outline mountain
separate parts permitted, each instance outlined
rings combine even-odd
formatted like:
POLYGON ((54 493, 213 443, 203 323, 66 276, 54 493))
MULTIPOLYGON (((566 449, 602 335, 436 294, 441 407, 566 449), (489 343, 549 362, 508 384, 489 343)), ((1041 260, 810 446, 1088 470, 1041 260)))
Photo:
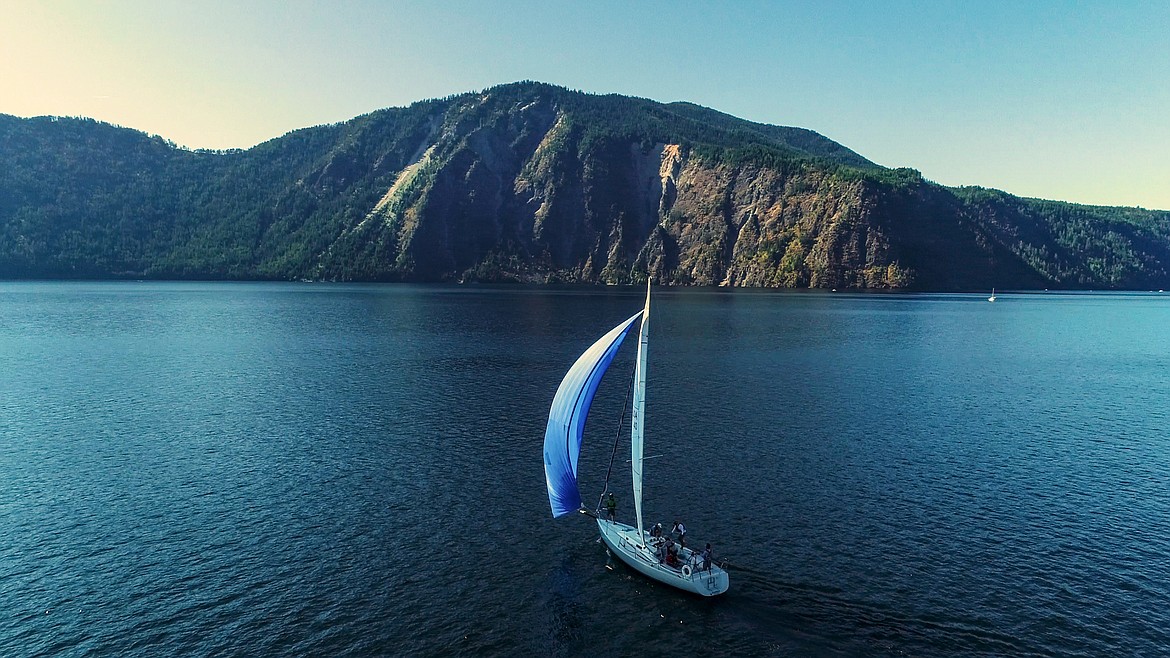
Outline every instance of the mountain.
POLYGON ((992 189, 942 187, 909 169, 887 169, 810 130, 753 123, 688 103, 663 103, 615 95, 591 95, 527 81, 376 112, 339 124, 297 130, 247 150, 209 151, 181 149, 161 138, 87 119, 0 117, 0 278, 153 278, 433 281, 637 282, 650 270, 657 282, 681 285, 887 289, 1087 288, 1149 289, 1170 285, 1170 212, 1080 205, 1015 197, 992 189))

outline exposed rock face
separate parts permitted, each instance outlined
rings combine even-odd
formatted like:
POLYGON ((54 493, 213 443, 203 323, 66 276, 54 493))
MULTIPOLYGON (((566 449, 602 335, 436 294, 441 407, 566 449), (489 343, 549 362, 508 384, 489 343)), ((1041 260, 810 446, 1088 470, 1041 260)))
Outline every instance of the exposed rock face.
POLYGON ((888 170, 811 131, 755 124, 682 102, 668 105, 618 96, 590 96, 532 82, 377 112, 342 124, 298 131, 243 152, 208 154, 183 151, 132 131, 90 122, 0 119, 0 276, 103 276, 362 280, 583 282, 634 283, 646 278, 669 284, 766 287, 979 289, 993 287, 1166 287, 1170 258, 1170 213, 1087 207, 1020 199, 988 190, 942 188, 907 170, 888 170))
POLYGON ((898 269, 890 254, 888 241, 872 214, 873 205, 860 182, 838 182, 821 171, 800 171, 790 174, 758 166, 711 166, 700 161, 678 161, 677 196, 661 220, 667 237, 677 245, 676 279, 680 282, 714 285, 765 287, 849 287, 882 288, 909 284, 908 280, 889 280, 898 269))
POLYGON ((596 142, 583 151, 571 117, 548 103, 523 106, 512 120, 474 130, 468 135, 446 134, 458 144, 429 144, 420 160, 408 166, 371 212, 398 248, 391 271, 404 278, 500 279, 624 283, 640 279, 648 270, 661 283, 757 287, 898 288, 914 285, 916 273, 891 245, 887 224, 897 218, 883 212, 882 189, 867 181, 841 179, 831 167, 803 161, 779 168, 753 163, 730 164, 695 155, 685 145, 658 143, 645 148, 636 143, 596 142), (402 191, 429 166, 432 183, 418 195, 409 198, 402 191), (435 152, 449 153, 441 162, 432 159, 435 152))

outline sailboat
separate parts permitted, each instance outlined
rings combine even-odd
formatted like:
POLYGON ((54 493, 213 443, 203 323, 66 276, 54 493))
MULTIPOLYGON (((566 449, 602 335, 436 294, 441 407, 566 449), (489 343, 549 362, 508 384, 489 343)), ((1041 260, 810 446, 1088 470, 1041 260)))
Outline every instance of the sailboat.
POLYGON ((577 511, 595 517, 601 537, 611 553, 645 576, 674 587, 703 596, 713 596, 726 592, 729 587, 729 577, 723 566, 702 558, 699 552, 689 547, 678 547, 677 558, 665 556, 665 537, 651 535, 644 527, 642 515, 646 370, 649 328, 650 287, 648 282, 644 308, 605 334, 580 356, 563 378, 551 405, 544 445, 544 462, 550 505, 554 519, 577 511), (602 378, 627 334, 640 318, 639 340, 632 393, 631 434, 631 468, 636 525, 630 526, 588 511, 582 503, 577 482, 577 467, 585 422, 594 396, 602 378))
POLYGON ((991 302, 995 302, 996 300, 995 290, 993 286, 993 289, 991 295, 988 299, 987 301, 991 302))

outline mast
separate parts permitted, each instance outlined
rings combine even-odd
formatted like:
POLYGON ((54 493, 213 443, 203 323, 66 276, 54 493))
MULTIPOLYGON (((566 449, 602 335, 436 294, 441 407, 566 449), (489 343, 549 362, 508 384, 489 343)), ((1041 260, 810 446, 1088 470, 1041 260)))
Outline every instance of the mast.
POLYGON ((635 372, 631 429, 632 434, 631 445, 631 463, 634 505, 639 542, 641 546, 645 546, 642 513, 642 493, 644 442, 643 443, 644 423, 646 372, 648 341, 650 294, 650 280, 648 275, 646 299, 641 321, 635 372))

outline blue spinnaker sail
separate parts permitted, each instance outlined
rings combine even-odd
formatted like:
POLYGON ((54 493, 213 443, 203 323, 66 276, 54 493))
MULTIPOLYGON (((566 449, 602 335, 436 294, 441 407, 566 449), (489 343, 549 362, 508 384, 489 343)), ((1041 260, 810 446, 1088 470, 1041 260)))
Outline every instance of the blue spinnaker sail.
POLYGON ((550 503, 553 516, 559 517, 576 511, 582 506, 577 481, 577 466, 585 422, 598 385, 632 324, 643 314, 639 312, 610 331, 596 342, 578 358, 563 379, 554 397, 550 411, 544 446, 544 462, 550 503))

